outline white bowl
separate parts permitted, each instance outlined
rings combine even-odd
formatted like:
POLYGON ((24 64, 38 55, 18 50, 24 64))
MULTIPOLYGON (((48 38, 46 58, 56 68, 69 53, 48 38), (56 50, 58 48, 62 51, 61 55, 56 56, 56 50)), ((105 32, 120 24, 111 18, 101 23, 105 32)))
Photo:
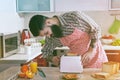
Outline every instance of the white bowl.
POLYGON ((110 45, 113 41, 113 39, 101 39, 102 43, 105 44, 110 45))

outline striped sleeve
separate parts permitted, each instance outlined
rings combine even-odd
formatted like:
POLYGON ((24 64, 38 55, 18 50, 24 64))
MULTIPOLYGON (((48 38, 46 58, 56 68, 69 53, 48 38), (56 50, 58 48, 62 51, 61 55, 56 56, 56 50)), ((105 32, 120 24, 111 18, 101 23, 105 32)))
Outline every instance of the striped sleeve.
POLYGON ((82 13, 81 13, 77 11, 70 11, 72 12, 68 12, 62 15, 61 16, 62 22, 64 19, 64 24, 67 25, 68 25, 70 26, 66 28, 77 27, 79 29, 88 33, 90 32, 91 26, 90 27, 89 23, 86 22, 85 19, 82 18, 82 13))
POLYGON ((45 44, 42 50, 43 56, 46 57, 54 55, 52 54, 54 49, 54 48, 59 47, 63 46, 62 45, 59 39, 54 37, 49 37, 51 38, 46 37, 45 44))

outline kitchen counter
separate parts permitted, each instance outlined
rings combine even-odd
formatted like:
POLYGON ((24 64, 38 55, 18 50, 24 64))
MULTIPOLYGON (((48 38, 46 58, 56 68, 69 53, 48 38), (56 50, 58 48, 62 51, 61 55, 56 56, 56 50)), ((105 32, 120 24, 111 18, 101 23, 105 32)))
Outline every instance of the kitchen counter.
MULTIPOLYGON (((25 53, 24 46, 19 47, 21 48, 17 53, 7 57, 3 58, 0 59, 1 60, 5 60, 3 61, 7 60, 6 61, 12 60, 12 61, 16 60, 14 61, 19 61, 28 62, 41 54, 43 53, 39 50, 39 54, 38 52, 36 53, 34 52, 33 54, 29 54, 25 53)), ((55 50, 69 50, 69 48, 65 46, 66 47, 56 47, 55 50)))
MULTIPOLYGON (((40 67, 44 72, 46 75, 46 80, 62 80, 61 77, 62 79, 62 75, 65 74, 60 72, 58 67, 40 67)), ((17 67, 12 67, 0 73, 0 79, 3 80, 29 80, 27 79, 17 78, 17 73, 19 72, 20 68, 21 67, 15 66, 17 67)), ((99 80, 97 79, 96 79, 92 77, 91 78, 91 74, 98 72, 102 71, 100 70, 102 69, 94 68, 84 68, 83 72, 81 73, 79 73, 77 74, 78 78, 77 80, 99 80)), ((120 80, 120 74, 116 74, 114 75, 108 79, 106 80, 120 80)), ((32 80, 44 80, 39 76, 38 72, 34 77, 33 79, 29 79, 32 80)))
POLYGON ((12 55, 8 57, 2 58, 0 60, 5 61, 11 61, 9 60, 15 61, 19 61, 28 62, 41 54, 41 52, 39 53, 34 53, 33 55, 29 55, 24 53, 19 53, 12 55))
POLYGON ((116 46, 108 45, 103 45, 104 50, 120 50, 120 46, 116 46))
MULTIPOLYGON (((46 74, 47 78, 46 80, 63 80, 61 78, 64 73, 60 73, 59 68, 57 67, 41 67, 41 68, 44 72, 46 74)), ((19 78, 17 78, 17 74, 19 71, 20 67, 16 66, 18 67, 12 67, 0 73, 0 79, 3 80, 23 80, 25 79, 19 78), (16 78, 18 79, 15 79, 16 78)), ((84 68, 84 72, 79 74, 78 75, 79 79, 77 80, 82 80, 80 79, 85 80, 93 80, 95 79, 91 77, 90 74, 95 72, 99 72, 101 70, 99 69, 93 68, 95 69, 90 68, 86 68, 85 70, 84 68)), ((39 75, 38 73, 37 75, 35 75, 33 79, 30 80, 42 80, 42 79, 39 75)))
POLYGON ((108 45, 104 45, 103 48, 104 48, 107 55, 109 61, 111 61, 120 62, 120 46, 116 46, 108 45))
MULTIPOLYGON (((21 53, 21 51, 17 53, 8 57, 2 58, 0 60, 15 60, 26 61, 27 62, 33 59, 42 53, 40 50, 39 53, 35 53, 34 51, 34 54, 29 55, 31 54, 26 54, 23 50, 21 53)), ((118 50, 119 51, 120 50, 120 46, 115 46, 107 45, 103 45, 104 50, 118 50)), ((63 47, 56 47, 55 50, 69 50, 69 48, 65 46, 63 47)))
POLYGON ((29 49, 29 47, 27 47, 21 46, 17 53, 14 54, 10 56, 2 58, 0 60, 5 61, 5 60, 8 61, 10 60, 15 61, 13 60, 18 61, 28 62, 41 54, 42 54, 41 49, 42 48, 37 48, 33 49, 35 48, 29 49))
MULTIPOLYGON (((108 45, 103 45, 104 50, 120 50, 120 46, 116 46, 108 45)), ((55 50, 69 50, 69 48, 65 46, 63 47, 56 47, 55 50)))

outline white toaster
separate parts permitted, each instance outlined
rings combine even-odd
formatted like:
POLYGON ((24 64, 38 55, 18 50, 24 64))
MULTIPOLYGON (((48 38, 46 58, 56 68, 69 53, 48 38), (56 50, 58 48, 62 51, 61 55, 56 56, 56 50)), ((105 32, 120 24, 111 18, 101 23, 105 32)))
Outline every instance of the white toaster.
POLYGON ((65 55, 61 56, 60 63, 60 72, 73 73, 79 73, 83 72, 83 68, 81 60, 81 56, 63 56, 65 55))

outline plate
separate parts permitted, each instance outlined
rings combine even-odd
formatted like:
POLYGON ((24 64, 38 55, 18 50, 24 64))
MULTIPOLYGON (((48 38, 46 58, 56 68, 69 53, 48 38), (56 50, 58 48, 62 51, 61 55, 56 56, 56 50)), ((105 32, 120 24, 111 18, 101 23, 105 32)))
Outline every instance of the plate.
POLYGON ((112 44, 113 40, 114 39, 101 39, 102 43, 105 44, 109 45, 112 44))
POLYGON ((78 75, 76 74, 64 74, 61 76, 62 80, 78 80, 78 75))

